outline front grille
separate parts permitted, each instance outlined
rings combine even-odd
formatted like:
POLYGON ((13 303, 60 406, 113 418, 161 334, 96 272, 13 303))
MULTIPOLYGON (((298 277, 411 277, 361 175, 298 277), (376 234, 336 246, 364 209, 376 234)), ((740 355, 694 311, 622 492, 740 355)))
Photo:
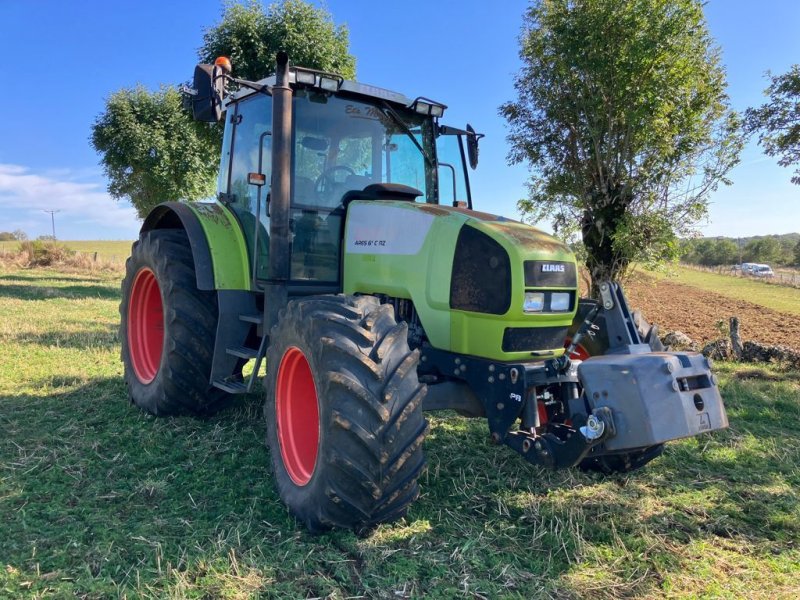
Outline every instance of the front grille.
POLYGON ((464 224, 458 236, 451 278, 450 307, 454 309, 491 314, 504 314, 509 310, 511 302, 511 272, 509 256, 499 243, 473 227, 464 224))
POLYGON ((505 352, 514 352, 551 350, 563 348, 568 329, 567 327, 540 327, 536 328, 506 328, 503 336, 502 349, 505 352))
POLYGON ((524 266, 526 287, 564 287, 577 288, 577 277, 575 264, 571 262, 553 261, 525 261, 524 266))

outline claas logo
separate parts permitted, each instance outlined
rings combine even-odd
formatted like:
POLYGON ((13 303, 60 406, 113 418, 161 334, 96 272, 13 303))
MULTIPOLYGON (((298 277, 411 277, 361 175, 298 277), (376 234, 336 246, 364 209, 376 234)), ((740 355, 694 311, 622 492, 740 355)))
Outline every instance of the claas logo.
POLYGON ((565 265, 561 264, 542 264, 542 272, 565 272, 565 265))

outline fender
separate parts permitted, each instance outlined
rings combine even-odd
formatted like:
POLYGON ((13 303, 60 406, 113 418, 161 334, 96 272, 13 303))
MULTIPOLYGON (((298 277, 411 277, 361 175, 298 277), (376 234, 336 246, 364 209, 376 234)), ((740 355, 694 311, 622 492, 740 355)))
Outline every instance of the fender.
POLYGON ((189 239, 195 265, 198 289, 205 290, 223 289, 234 290, 251 290, 250 263, 246 244, 240 224, 231 211, 218 202, 166 202, 155 207, 149 214, 142 225, 141 233, 159 229, 180 228, 186 231, 189 239))

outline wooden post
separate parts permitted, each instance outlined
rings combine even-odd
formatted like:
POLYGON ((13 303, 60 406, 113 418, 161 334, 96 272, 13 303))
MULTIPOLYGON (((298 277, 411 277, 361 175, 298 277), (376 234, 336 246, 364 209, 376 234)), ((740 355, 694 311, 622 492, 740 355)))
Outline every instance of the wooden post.
POLYGON ((739 361, 741 360, 743 348, 739 330, 739 321, 738 317, 734 316, 730 318, 730 331, 731 347, 734 360, 739 361))

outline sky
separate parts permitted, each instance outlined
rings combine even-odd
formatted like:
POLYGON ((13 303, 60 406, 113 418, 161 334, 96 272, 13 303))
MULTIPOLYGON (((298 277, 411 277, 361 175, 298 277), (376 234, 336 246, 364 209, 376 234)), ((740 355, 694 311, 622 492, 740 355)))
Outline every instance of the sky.
MULTIPOLYGON (((130 204, 109 197, 99 159, 89 143, 90 127, 113 91, 140 83, 151 89, 190 79, 205 28, 219 22, 223 4, 218 0, 81 0, 0 0, 0 53, 4 58, 4 84, 0 107, 0 231, 25 230, 30 237, 51 234, 51 216, 44 210, 55 210, 55 228, 58 239, 135 239, 140 224, 130 204)), ((426 96, 449 105, 444 122, 460 127, 468 122, 487 136, 481 141, 480 166, 471 175, 474 205, 480 210, 517 218, 516 201, 525 196, 526 166, 508 166, 505 120, 497 114, 499 105, 514 98, 513 77, 519 69, 518 38, 526 0, 328 0, 324 4, 338 24, 347 24, 359 81, 401 92, 409 97, 426 96)), ((800 60, 800 4, 795 0, 710 0, 705 8, 709 27, 722 51, 733 109, 740 110, 762 103, 767 71, 783 73, 800 60)), ((800 186, 790 184, 791 169, 781 168, 753 142, 743 151, 741 164, 728 174, 734 185, 721 187, 711 198, 710 219, 700 227, 704 235, 750 236, 800 231, 800 186)))

